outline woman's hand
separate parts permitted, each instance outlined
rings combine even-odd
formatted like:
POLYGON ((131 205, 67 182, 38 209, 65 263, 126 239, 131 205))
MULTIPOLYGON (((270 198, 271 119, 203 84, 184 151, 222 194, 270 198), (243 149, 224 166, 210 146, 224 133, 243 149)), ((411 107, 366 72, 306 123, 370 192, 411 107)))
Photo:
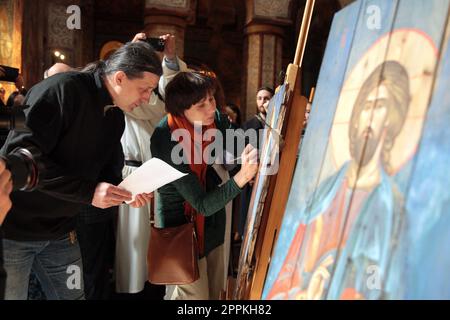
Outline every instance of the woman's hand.
POLYGON ((259 165, 258 164, 258 155, 257 150, 252 145, 248 144, 242 153, 241 158, 242 162, 241 166, 241 170, 234 176, 234 180, 239 187, 242 188, 250 181, 254 178, 258 170, 259 165))

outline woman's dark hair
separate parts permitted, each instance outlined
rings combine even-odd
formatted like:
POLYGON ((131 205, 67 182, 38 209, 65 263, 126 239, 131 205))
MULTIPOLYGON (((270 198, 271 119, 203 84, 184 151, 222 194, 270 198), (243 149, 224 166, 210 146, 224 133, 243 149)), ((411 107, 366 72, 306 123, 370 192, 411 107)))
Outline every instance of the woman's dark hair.
POLYGON ((162 75, 162 70, 161 61, 152 47, 145 42, 141 41, 131 42, 127 43, 118 49, 104 61, 101 60, 87 65, 81 70, 85 72, 93 72, 99 70, 105 75, 113 73, 117 71, 123 71, 129 79, 142 78, 142 73, 146 71, 154 74, 160 76, 162 75))
POLYGON ((18 91, 21 95, 26 96, 26 95, 28 92, 29 91, 25 88, 22 88, 18 90, 18 91))
POLYGON ((208 93, 214 95, 217 85, 215 79, 204 74, 196 72, 179 72, 166 87, 165 101, 166 111, 171 114, 177 116, 183 116, 183 112, 206 97, 208 93))
POLYGON ((242 125, 241 120, 241 112, 239 107, 235 104, 231 103, 228 103, 224 106, 228 107, 237 114, 236 123, 239 127, 242 125))
POLYGON ((17 91, 15 91, 11 93, 8 98, 6 102, 6 106, 8 107, 12 107, 14 105, 14 101, 15 97, 20 93, 17 91))
POLYGON ((14 106, 14 102, 15 98, 19 95, 21 95, 25 96, 27 94, 24 94, 18 91, 15 91, 11 93, 7 100, 6 105, 8 107, 12 107, 14 106))

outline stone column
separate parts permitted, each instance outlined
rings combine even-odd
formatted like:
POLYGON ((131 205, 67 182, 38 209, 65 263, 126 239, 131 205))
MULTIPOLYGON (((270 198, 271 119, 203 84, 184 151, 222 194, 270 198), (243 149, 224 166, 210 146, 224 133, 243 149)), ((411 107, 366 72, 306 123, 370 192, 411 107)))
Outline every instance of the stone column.
POLYGON ((248 119, 256 113, 256 93, 258 88, 262 86, 268 86, 273 88, 277 85, 279 73, 282 67, 282 53, 284 33, 285 31, 283 27, 291 24, 290 13, 291 0, 247 0, 246 6, 247 14, 245 33, 244 60, 244 71, 245 73, 243 87, 244 96, 242 100, 244 102, 243 111, 244 118, 248 119))
MULTIPOLYGON (((22 50, 21 46, 22 42, 22 24, 23 4, 23 0, 3 0, 0 6, 0 64, 20 69, 19 71, 22 72, 22 50)), ((14 83, 6 82, 2 82, 1 86, 6 89, 5 101, 11 93, 16 90, 14 83)))
POLYGON ((148 37, 157 37, 160 35, 170 33, 176 35, 177 49, 177 53, 180 58, 182 58, 184 54, 184 43, 186 27, 188 23, 193 23, 195 16, 196 0, 146 0, 145 5, 145 16, 144 20, 145 28, 144 30, 148 37))

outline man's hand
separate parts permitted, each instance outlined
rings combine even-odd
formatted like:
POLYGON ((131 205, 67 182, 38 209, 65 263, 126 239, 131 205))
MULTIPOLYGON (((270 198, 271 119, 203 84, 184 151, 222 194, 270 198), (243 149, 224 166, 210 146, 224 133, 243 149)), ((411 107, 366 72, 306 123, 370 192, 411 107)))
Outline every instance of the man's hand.
POLYGON ((129 205, 135 208, 139 208, 144 206, 145 205, 150 202, 150 201, 153 197, 153 193, 144 193, 136 195, 135 199, 136 200, 129 204, 129 205))
POLYGON ((0 225, 1 225, 12 205, 11 201, 9 196, 12 190, 12 186, 11 175, 10 171, 6 169, 4 161, 0 159, 0 225))
POLYGON ((118 187, 111 184, 104 182, 102 182, 97 184, 92 202, 93 206, 103 209, 119 205, 126 201, 131 201, 132 197, 130 192, 118 187))
POLYGON ((167 59, 172 61, 175 60, 176 56, 176 45, 175 36, 171 34, 166 34, 159 37, 165 41, 164 51, 164 55, 167 59))

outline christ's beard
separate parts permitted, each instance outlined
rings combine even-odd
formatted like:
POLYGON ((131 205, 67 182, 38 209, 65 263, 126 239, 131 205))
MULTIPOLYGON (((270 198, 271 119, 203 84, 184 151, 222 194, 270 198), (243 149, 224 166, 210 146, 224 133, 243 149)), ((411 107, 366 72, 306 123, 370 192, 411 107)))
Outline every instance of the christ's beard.
POLYGON ((358 161, 362 167, 366 166, 370 161, 373 157, 380 142, 379 140, 379 136, 375 137, 374 130, 369 127, 364 130, 361 136, 357 141, 354 148, 356 157, 354 157, 354 160, 358 161), (365 141, 365 146, 364 144, 365 141))

